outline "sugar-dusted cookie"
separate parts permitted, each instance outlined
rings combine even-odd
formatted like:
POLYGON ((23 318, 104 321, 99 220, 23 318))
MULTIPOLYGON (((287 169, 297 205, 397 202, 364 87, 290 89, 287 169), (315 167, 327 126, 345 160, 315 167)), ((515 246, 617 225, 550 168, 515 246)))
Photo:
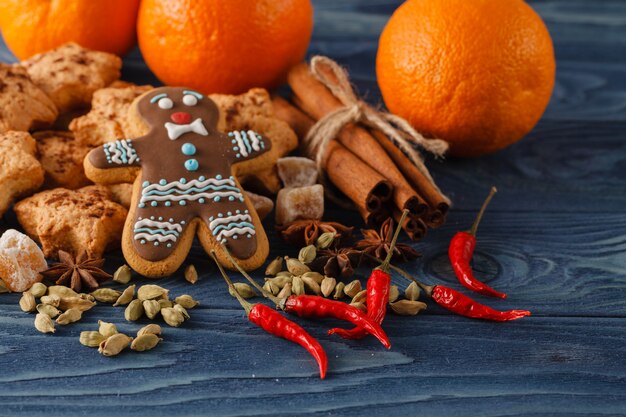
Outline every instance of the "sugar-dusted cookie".
POLYGON ((196 232, 206 252, 215 250, 221 263, 232 268, 220 244, 225 244, 244 269, 254 269, 263 263, 268 253, 268 241, 260 221, 251 203, 243 193, 237 177, 272 164, 271 143, 252 130, 221 133, 217 130, 218 108, 212 100, 193 90, 175 87, 162 87, 143 94, 134 101, 128 115, 130 123, 142 128, 141 136, 111 142, 91 151, 85 159, 85 170, 88 177, 97 183, 114 183, 134 181, 133 195, 122 241, 122 248, 128 264, 143 275, 157 277, 171 274, 182 264, 188 253, 196 232))
POLYGON ((59 188, 38 193, 17 203, 14 208, 19 222, 28 235, 41 243, 44 254, 48 257, 56 258, 60 249, 78 256, 84 251, 91 257, 101 257, 106 249, 118 247, 121 239, 124 222, 128 211, 120 205, 111 201, 108 190, 101 186, 89 186, 76 190, 71 190, 59 188))
POLYGON ((71 132, 57 131, 43 131, 32 134, 36 141, 39 160, 45 172, 45 178, 43 187, 46 189, 61 187, 69 189, 75 189, 87 186, 91 183, 84 174, 83 159, 93 147, 86 146, 76 141, 71 132))
POLYGON ((95 91, 108 85, 119 78, 122 63, 120 58, 112 54, 86 49, 74 43, 67 43, 53 50, 38 54, 21 63, 27 71, 34 83, 40 87, 52 100, 61 113, 69 110, 88 106, 95 91))
POLYGON ((38 189, 42 184, 44 180, 44 171, 41 165, 36 158, 36 143, 32 136, 26 132, 11 131, 0 135, 0 217, 3 215, 17 197, 23 196, 38 189))
POLYGON ((0 63, 0 134, 10 130, 23 131, 50 126, 55 120, 58 114, 57 108, 45 92, 33 83, 25 69, 19 66, 0 63))
POLYGON ((117 82, 113 86, 98 90, 93 94, 92 105, 89 113, 72 121, 69 127, 78 141, 86 145, 97 146, 125 137, 131 137, 133 128, 129 124, 127 117, 128 110, 134 99, 153 88, 152 86, 146 86, 124 85, 117 82))

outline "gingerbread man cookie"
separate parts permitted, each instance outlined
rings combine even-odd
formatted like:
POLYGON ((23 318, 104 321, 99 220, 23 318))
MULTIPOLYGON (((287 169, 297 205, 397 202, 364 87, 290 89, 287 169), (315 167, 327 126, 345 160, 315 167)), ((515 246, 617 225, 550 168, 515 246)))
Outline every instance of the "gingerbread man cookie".
POLYGON ((271 165, 270 142, 253 131, 234 131, 224 134, 216 130, 219 112, 214 102, 207 97, 190 89, 174 87, 162 87, 147 92, 135 99, 128 113, 129 122, 141 128, 143 136, 132 139, 123 139, 105 144, 91 151, 85 158, 85 172, 90 179, 97 183, 134 182, 132 200, 122 239, 122 248, 128 264, 144 276, 159 277, 171 274, 182 264, 189 251, 196 232, 202 245, 207 252, 215 249, 219 262, 228 267, 232 267, 223 249, 224 244, 242 267, 250 270, 261 266, 269 251, 267 238, 255 210, 243 191, 236 177, 271 165))

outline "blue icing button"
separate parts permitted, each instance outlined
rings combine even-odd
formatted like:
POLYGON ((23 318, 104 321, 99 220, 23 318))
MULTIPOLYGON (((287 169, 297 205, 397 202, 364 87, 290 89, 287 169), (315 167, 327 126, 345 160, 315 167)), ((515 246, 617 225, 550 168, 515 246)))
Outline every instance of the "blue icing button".
POLYGON ((181 200, 180 202, 179 200, 179 205, 184 206, 186 205, 186 201, 185 200, 181 200))
POLYGON ((201 198, 197 201, 201 204, 205 203, 205 199, 203 198, 201 198))
POLYGON ((155 201, 152 201, 151 204, 151 206, 155 207, 159 204, 155 201))
POLYGON ((181 150, 183 154, 188 156, 195 155, 196 151, 196 147, 193 144, 189 143, 184 143, 181 148, 181 150))
POLYGON ((142 185, 144 188, 150 185, 149 181, 144 181, 142 185))
POLYGON ((199 168, 199 164, 197 160, 195 159, 188 159, 184 164, 185 168, 189 171, 195 171, 199 168))
POLYGON ((218 202, 222 199, 218 196, 215 196, 213 200, 216 202, 218 202))
POLYGON ((171 207, 171 202, 170 201, 166 201, 165 204, 165 206, 169 207, 170 205, 171 207))
POLYGON ((216 175, 216 177, 215 177, 217 180, 221 180, 223 178, 222 175, 216 175))
POLYGON ((160 185, 166 185, 167 183, 168 182, 164 179, 161 179, 159 182, 160 185))

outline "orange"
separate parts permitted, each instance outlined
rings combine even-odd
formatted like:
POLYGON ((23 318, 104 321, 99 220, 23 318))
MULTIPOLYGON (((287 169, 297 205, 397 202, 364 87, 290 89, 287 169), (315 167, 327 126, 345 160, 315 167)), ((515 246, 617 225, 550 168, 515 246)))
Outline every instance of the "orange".
POLYGON ((191 87, 205 93, 241 93, 252 87, 272 88, 283 82, 290 67, 301 61, 305 54, 309 43, 313 25, 313 10, 309 0, 143 0, 140 8, 138 24, 138 36, 140 48, 146 62, 158 78, 166 84, 191 87))
POLYGON ((0 28, 5 41, 10 50, 20 59, 25 59, 35 54, 49 50, 68 42, 73 41, 84 47, 96 50, 110 52, 120 56, 126 54, 136 43, 136 20, 140 0, 1 0, 0 5, 0 28))
POLYGON ((377 78, 385 103, 390 111, 407 119, 417 130, 449 141, 451 154, 458 156, 478 156, 499 150, 519 140, 534 127, 542 115, 550 99, 555 79, 555 59, 551 38, 541 18, 522 0, 409 0, 396 10, 381 35, 377 57, 377 78))

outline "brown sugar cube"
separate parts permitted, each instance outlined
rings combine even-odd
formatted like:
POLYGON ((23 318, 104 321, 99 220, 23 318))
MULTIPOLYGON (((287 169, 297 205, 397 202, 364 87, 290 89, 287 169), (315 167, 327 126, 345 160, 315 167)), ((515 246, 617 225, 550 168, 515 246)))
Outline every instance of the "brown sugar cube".
POLYGON ((259 217, 262 220, 270 214, 274 207, 274 202, 270 198, 247 191, 245 191, 248 198, 251 202, 259 217))
POLYGON ((22 131, 50 126, 56 120, 58 113, 57 108, 51 100, 31 79, 25 69, 19 66, 0 63, 0 134, 11 130, 22 131))
POLYGON ((308 186, 316 184, 318 173, 316 163, 310 159, 302 157, 284 157, 277 160, 277 167, 278 175, 286 188, 292 188, 308 186))
POLYGON ((45 257, 57 257, 58 251, 62 250, 77 255, 85 251, 89 257, 101 257, 103 252, 107 249, 119 246, 121 239, 124 222, 128 211, 120 205, 111 201, 109 192, 105 187, 93 185, 76 190, 59 188, 38 193, 16 204, 14 208, 19 222, 29 236, 40 241, 45 257))
POLYGON ((74 133, 76 140, 84 144, 96 147, 108 142, 134 136, 133 128, 129 123, 126 116, 131 104, 135 98, 152 89, 152 85, 138 86, 132 85, 124 86, 117 82, 114 87, 100 89, 93 94, 92 107, 89 113, 72 121, 68 128, 74 133))
POLYGON ((39 155, 39 159, 45 172, 44 188, 47 189, 61 187, 69 189, 77 189, 92 184, 85 175, 83 165, 84 158, 91 148, 77 142, 71 132, 55 131, 34 132, 33 136, 37 142, 37 150, 39 155))
POLYGON ((10 291, 19 292, 27 291, 33 284, 42 280, 42 276, 38 273, 48 268, 47 263, 41 250, 34 241, 27 236, 17 230, 9 229, 0 236, 0 278, 10 291))
POLYGON ((88 106, 95 91, 108 85, 119 78, 122 63, 120 58, 109 53, 89 50, 74 43, 67 43, 53 50, 38 54, 21 63, 27 71, 34 83, 42 89, 52 100, 61 113, 69 110, 88 106))
POLYGON ((279 191, 276 203, 276 223, 280 225, 288 223, 298 219, 321 219, 324 211, 324 190, 322 185, 316 184, 317 185, 295 188, 284 188, 279 191))
POLYGON ((32 136, 26 132, 21 132, 11 131, 0 135, 0 217, 4 214, 16 198, 26 195, 38 189, 42 184, 44 180, 44 171, 41 165, 35 157, 36 153, 36 143, 32 136))

